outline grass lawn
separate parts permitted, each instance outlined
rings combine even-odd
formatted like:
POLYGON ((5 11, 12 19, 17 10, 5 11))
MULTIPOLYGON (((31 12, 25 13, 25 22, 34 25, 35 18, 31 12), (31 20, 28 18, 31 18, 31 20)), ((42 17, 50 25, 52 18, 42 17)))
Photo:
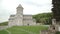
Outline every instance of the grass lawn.
POLYGON ((45 26, 13 26, 13 27, 6 29, 12 34, 39 34, 40 32, 40 30, 47 30, 49 28, 45 26))
POLYGON ((8 32, 4 30, 0 30, 0 34, 10 34, 8 32))

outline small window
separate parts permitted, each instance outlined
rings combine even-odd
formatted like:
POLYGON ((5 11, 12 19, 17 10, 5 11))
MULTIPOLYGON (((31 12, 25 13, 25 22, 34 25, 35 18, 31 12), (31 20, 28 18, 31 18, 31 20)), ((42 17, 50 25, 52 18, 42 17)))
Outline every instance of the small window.
POLYGON ((55 27, 52 28, 55 30, 55 27))

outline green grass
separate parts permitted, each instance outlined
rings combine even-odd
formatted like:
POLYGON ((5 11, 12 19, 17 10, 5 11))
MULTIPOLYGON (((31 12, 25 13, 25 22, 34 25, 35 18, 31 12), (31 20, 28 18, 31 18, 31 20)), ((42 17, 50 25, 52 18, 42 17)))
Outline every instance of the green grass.
POLYGON ((0 30, 0 34, 8 34, 8 32, 4 30, 0 30))
POLYGON ((17 26, 19 27, 15 26, 11 28, 6 29, 9 31, 13 34, 29 34, 29 32, 33 33, 38 34, 40 33, 40 30, 47 30, 48 28, 49 27, 41 26, 17 26), (28 32, 26 32, 27 30, 28 32))
POLYGON ((40 34, 40 31, 43 30, 47 30, 49 28, 45 26, 13 26, 13 27, 6 29, 12 34, 40 34))

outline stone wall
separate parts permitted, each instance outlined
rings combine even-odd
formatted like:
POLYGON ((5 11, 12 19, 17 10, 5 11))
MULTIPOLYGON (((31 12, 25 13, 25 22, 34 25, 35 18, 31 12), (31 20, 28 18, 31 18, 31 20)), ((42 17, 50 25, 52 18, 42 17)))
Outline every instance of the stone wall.
POLYGON ((2 30, 8 28, 8 26, 0 26, 0 30, 2 30))
POLYGON ((49 31, 47 30, 42 30, 41 29, 40 34, 49 34, 49 31))
POLYGON ((54 32, 50 30, 42 30, 41 29, 40 34, 55 34, 56 32, 55 30, 54 32))

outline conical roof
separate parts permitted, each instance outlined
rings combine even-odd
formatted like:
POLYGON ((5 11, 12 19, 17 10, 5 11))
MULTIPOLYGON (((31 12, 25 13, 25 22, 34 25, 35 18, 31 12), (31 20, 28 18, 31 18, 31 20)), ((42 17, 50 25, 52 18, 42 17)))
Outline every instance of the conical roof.
POLYGON ((21 3, 20 5, 19 3, 18 7, 22 7, 21 3))
POLYGON ((23 8, 21 4, 19 4, 17 8, 23 8))

